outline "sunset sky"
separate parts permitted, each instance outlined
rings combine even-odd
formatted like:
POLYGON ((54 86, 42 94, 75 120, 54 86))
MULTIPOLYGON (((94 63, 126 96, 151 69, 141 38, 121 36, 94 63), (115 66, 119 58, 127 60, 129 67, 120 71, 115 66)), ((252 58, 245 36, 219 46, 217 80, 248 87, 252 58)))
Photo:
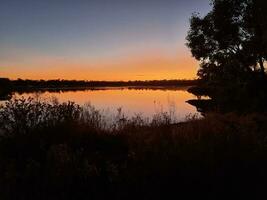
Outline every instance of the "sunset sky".
POLYGON ((189 18, 193 12, 199 12, 202 16, 210 10, 209 0, 0 0, 0 77, 37 79, 73 79, 96 80, 123 80, 168 79, 195 78, 198 64, 191 56, 190 52, 185 45, 185 39, 189 24, 189 18))

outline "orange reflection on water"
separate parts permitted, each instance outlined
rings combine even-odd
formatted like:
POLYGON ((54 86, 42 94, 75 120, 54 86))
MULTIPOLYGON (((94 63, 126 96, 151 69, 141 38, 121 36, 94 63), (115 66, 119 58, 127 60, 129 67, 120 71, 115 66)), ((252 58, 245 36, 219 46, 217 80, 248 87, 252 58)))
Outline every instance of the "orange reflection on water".
MULTIPOLYGON (((183 120, 187 115, 197 113, 196 108, 186 103, 187 100, 195 98, 195 97, 184 89, 174 90, 163 90, 159 89, 155 90, 149 89, 138 89, 112 88, 114 89, 97 90, 75 91, 59 92, 61 93, 49 92, 41 93, 40 96, 46 99, 57 98, 60 102, 73 101, 81 105, 89 103, 98 109, 103 110, 108 110, 114 114, 118 108, 122 108, 123 111, 126 115, 131 116, 135 114, 141 114, 146 117, 152 117, 155 113, 163 111, 166 112, 175 111, 177 119, 183 120)), ((16 94, 17 97, 22 96, 26 97, 36 95, 31 93, 29 94, 24 94, 20 95, 16 94)))

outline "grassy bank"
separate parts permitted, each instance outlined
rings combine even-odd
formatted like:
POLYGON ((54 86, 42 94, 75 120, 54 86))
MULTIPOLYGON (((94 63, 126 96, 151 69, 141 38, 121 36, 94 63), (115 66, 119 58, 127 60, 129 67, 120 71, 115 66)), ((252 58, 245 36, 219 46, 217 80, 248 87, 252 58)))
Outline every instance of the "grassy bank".
POLYGON ((216 198, 230 195, 241 196, 250 195, 254 197, 264 191, 267 185, 267 116, 263 114, 236 115, 232 113, 223 115, 215 114, 207 114, 206 118, 198 119, 191 116, 186 123, 174 123, 169 113, 159 113, 149 120, 138 116, 128 119, 120 112, 110 122, 97 110, 90 106, 82 108, 73 103, 44 102, 33 99, 8 101, 5 106, 0 109, 0 161, 0 199, 144 199, 167 199, 172 196, 179 197, 185 197, 205 195, 206 198, 216 198))

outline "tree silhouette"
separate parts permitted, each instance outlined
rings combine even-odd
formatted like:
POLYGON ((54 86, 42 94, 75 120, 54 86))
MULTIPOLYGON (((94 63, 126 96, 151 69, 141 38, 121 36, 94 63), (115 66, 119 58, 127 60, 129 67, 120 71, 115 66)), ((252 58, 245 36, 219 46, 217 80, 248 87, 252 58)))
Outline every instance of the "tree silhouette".
POLYGON ((248 4, 247 3, 246 11, 244 14, 244 21, 243 28, 246 33, 247 33, 248 37, 248 39, 244 41, 244 50, 246 51, 253 57, 260 68, 260 71, 264 74, 265 70, 264 63, 266 61, 267 57, 267 15, 266 11, 267 7, 267 2, 263 0, 250 0, 248 4))
POLYGON ((212 9, 206 16, 202 17, 197 14, 193 14, 190 20, 190 29, 187 36, 187 45, 191 50, 192 55, 198 60, 201 61, 200 68, 197 75, 203 80, 212 82, 230 80, 235 80, 239 81, 259 72, 265 77, 265 70, 264 63, 267 58, 267 11, 267 2, 263 0, 211 0, 212 9))

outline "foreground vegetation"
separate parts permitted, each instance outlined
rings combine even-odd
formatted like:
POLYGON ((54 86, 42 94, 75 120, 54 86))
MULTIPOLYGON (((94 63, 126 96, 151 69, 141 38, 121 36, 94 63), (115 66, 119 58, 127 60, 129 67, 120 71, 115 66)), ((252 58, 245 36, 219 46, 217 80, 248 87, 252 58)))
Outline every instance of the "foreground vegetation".
POLYGON ((264 192, 267 185, 267 122, 267 116, 263 114, 252 114, 240 116, 233 114, 209 114, 204 118, 189 117, 185 123, 174 123, 169 113, 159 113, 149 120, 138 116, 128 119, 120 112, 110 122, 98 111, 91 106, 81 107, 73 103, 43 102, 37 99, 22 99, 10 101, 0 109, 0 199, 103 199, 107 198, 116 199, 164 199, 162 198, 199 196, 204 193, 206 198, 231 195, 242 196, 250 194, 254 197, 264 192))

